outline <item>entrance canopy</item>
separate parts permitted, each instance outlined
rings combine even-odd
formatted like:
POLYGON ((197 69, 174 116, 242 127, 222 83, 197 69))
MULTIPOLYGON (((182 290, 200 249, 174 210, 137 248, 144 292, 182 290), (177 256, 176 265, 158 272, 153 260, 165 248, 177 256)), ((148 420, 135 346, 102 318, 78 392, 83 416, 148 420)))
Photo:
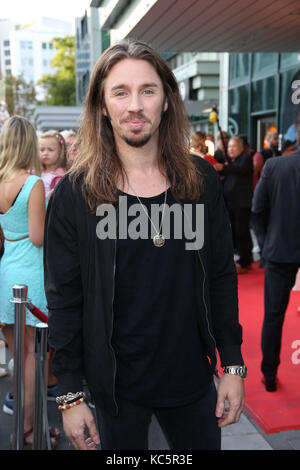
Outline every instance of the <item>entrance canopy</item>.
POLYGON ((100 21, 102 27, 116 30, 117 39, 131 37, 147 42, 160 52, 181 52, 185 51, 208 52, 300 52, 300 0, 294 0, 146 0, 92 0, 91 7, 100 7, 100 21))

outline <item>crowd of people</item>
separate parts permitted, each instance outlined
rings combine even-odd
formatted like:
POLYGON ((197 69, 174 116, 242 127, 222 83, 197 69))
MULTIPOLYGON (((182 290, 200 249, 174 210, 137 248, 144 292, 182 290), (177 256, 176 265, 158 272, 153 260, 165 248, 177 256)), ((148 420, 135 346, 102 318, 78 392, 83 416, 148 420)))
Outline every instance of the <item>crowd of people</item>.
MULTIPOLYGON (((230 136, 225 132, 218 132, 215 152, 209 151, 213 137, 198 131, 191 134, 175 77, 163 60, 150 46, 136 41, 123 41, 106 50, 97 62, 89 87, 81 126, 78 132, 53 130, 38 135, 29 120, 15 115, 4 124, 0 134, 0 222, 4 249, 0 259, 0 320, 4 337, 13 357, 14 349, 14 311, 10 302, 13 284, 20 283, 29 285, 28 296, 37 308, 48 313, 50 355, 48 385, 56 395, 63 417, 64 430, 74 449, 96 449, 100 441, 103 449, 147 449, 147 434, 152 414, 156 415, 167 437, 171 449, 220 449, 220 428, 238 421, 243 408, 246 367, 241 353, 242 331, 238 318, 237 274, 245 274, 251 269, 253 244, 250 229, 255 232, 261 251, 265 246, 265 228, 258 203, 253 209, 253 196, 261 185, 267 160, 276 160, 278 153, 278 136, 273 133, 266 136, 266 148, 261 152, 252 151, 244 136, 230 136), (99 204, 121 205, 119 197, 127 197, 129 212, 137 203, 150 221, 149 237, 138 240, 123 237, 99 239, 96 230, 99 204), (204 204, 204 246, 192 252, 185 249, 185 239, 165 238, 161 229, 166 205, 176 204, 179 200, 189 201, 193 214, 197 215, 197 200, 204 204), (85 402, 84 378, 95 403, 100 435, 90 409, 85 402), (155 225, 147 210, 154 203, 163 205, 160 223, 155 225), (216 348, 219 353, 223 373, 216 391, 213 379, 216 368, 216 348), (234 264, 234 249, 239 259, 234 264)), ((27 310, 26 321, 24 438, 24 444, 31 445, 33 428, 34 360, 33 330, 38 319, 27 310)), ((295 141, 283 144, 283 153, 293 152, 295 141)), ((51 442, 54 446, 60 431, 51 428, 51 442)), ((275 370, 267 379, 269 391, 274 385, 275 370)), ((299 261, 293 260, 293 271, 289 276, 289 287, 299 261)), ((276 368, 279 361, 277 344, 276 368)))
MULTIPOLYGON (((209 161, 219 174, 223 184, 224 197, 230 220, 233 240, 238 258, 236 265, 238 275, 246 273, 251 269, 253 241, 252 232, 257 242, 260 255, 259 267, 265 267, 265 283, 264 292, 265 314, 262 331, 261 344, 263 357, 261 367, 266 390, 272 392, 277 390, 277 372, 280 362, 280 355, 283 324, 291 290, 295 284, 300 263, 300 247, 299 243, 300 225, 300 210, 299 199, 294 196, 299 193, 300 124, 291 126, 294 133, 292 141, 286 138, 283 142, 280 151, 278 147, 278 132, 271 131, 266 134, 263 151, 258 152, 250 148, 246 136, 230 136, 225 132, 219 132, 217 136, 217 148, 213 156, 208 154, 205 142, 207 136, 198 130, 192 134, 190 152, 209 161), (277 157, 291 155, 291 159, 277 157)), ((285 136, 291 136, 291 129, 285 136)))
MULTIPOLYGON (((18 283, 29 285, 29 298, 36 307, 43 312, 47 313, 47 304, 44 285, 44 267, 43 260, 44 226, 47 203, 52 192, 57 184, 70 167, 75 154, 67 150, 66 142, 62 134, 54 130, 43 133, 38 136, 32 124, 26 119, 20 116, 13 116, 5 122, 0 134, 0 222, 2 246, 3 250, 0 263, 0 320, 4 337, 12 355, 14 350, 14 305, 8 301, 12 296, 12 286, 18 283)), ((31 445, 33 428, 35 363, 34 352, 34 327, 40 320, 27 309, 26 316, 26 326, 25 349, 24 356, 25 364, 24 445, 31 445)), ((5 398, 3 409, 8 414, 13 414, 13 385, 5 398)), ((57 391, 56 380, 49 366, 48 375, 48 393, 50 397, 57 391)), ((58 430, 50 429, 52 444, 57 439, 58 430)), ((2 376, 7 375, 7 370, 2 369, 2 376)))
POLYGON ((277 132, 271 131, 266 133, 263 150, 257 151, 250 147, 246 136, 242 135, 229 136, 226 131, 218 131, 216 138, 216 147, 213 154, 209 152, 206 141, 213 137, 201 131, 195 131, 191 134, 190 143, 190 153, 198 156, 210 162, 219 174, 222 182, 224 197, 231 225, 234 247, 238 258, 236 264, 238 274, 248 273, 253 261, 253 242, 256 240, 260 256, 260 267, 263 267, 265 263, 262 255, 265 229, 261 222, 251 211, 252 202, 255 189, 261 175, 265 163, 269 158, 289 154, 297 150, 296 140, 292 142, 288 140, 283 141, 281 151, 278 147, 279 141, 277 132))

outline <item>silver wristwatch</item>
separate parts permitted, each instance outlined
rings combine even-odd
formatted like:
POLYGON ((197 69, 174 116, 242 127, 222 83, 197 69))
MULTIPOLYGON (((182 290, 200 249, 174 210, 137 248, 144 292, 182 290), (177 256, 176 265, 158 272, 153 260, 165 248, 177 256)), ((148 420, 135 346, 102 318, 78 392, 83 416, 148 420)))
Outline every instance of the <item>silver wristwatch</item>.
POLYGON ((223 367, 223 373, 226 374, 238 375, 244 379, 246 378, 247 374, 247 368, 244 364, 243 366, 227 366, 223 367))

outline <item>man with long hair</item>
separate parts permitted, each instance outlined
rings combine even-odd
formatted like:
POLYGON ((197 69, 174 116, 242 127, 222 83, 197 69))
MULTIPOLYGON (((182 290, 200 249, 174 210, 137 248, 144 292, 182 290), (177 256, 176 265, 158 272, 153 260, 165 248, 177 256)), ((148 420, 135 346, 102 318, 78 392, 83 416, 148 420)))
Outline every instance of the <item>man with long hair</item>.
POLYGON ((102 54, 95 67, 86 98, 82 122, 77 138, 78 152, 70 173, 62 179, 52 195, 47 212, 45 244, 45 271, 49 318, 49 342, 54 351, 53 368, 62 394, 58 397, 66 435, 75 449, 96 449, 100 441, 102 449, 148 449, 147 437, 151 416, 155 414, 166 436, 171 449, 219 449, 221 428, 238 420, 242 410, 244 397, 243 380, 245 369, 241 352, 242 332, 238 320, 237 282, 230 228, 225 209, 218 175, 209 163, 189 155, 189 127, 175 77, 163 59, 149 45, 129 39, 112 46, 102 54), (84 377, 95 404, 100 436, 82 390, 84 377), (216 348, 219 353, 224 372, 216 392, 213 378, 217 363, 216 348), (229 410, 225 412, 225 400, 229 400, 229 410))

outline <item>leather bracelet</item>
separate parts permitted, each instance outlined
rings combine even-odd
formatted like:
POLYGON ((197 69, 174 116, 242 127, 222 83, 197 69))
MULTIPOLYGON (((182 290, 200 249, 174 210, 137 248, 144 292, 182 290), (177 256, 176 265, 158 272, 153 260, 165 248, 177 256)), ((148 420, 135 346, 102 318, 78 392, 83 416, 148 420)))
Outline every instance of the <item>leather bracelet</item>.
POLYGON ((85 398, 83 395, 82 397, 76 400, 71 402, 72 403, 66 403, 63 405, 59 405, 58 409, 61 411, 63 411, 69 409, 74 406, 81 404, 85 399, 85 398))

